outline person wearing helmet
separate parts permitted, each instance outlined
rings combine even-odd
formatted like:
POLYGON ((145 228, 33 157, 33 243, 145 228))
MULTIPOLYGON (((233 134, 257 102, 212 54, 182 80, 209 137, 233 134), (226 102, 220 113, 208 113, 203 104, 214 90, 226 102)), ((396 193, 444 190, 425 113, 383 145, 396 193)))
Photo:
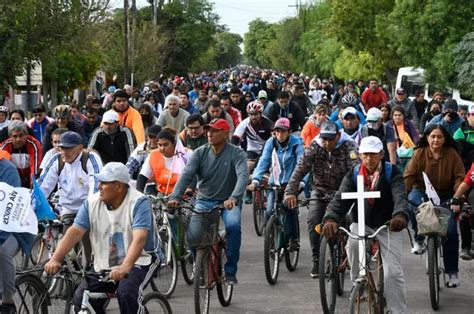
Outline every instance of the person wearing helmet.
POLYGON ((362 125, 366 125, 365 112, 359 105, 359 99, 352 94, 345 94, 341 99, 339 103, 339 108, 332 113, 329 119, 337 124, 339 128, 343 128, 343 119, 342 114, 345 109, 349 107, 356 109, 358 119, 362 125))
POLYGON ((0 131, 5 128, 9 125, 11 121, 9 120, 8 119, 9 115, 9 111, 7 107, 5 106, 0 106, 0 131))
POLYGON ((52 133, 55 129, 60 128, 66 128, 77 133, 84 139, 84 129, 82 125, 72 120, 71 111, 71 107, 66 103, 56 106, 53 110, 53 116, 55 121, 49 124, 46 128, 46 132, 43 138, 42 144, 43 150, 43 154, 46 154, 46 152, 53 148, 52 141, 52 133))

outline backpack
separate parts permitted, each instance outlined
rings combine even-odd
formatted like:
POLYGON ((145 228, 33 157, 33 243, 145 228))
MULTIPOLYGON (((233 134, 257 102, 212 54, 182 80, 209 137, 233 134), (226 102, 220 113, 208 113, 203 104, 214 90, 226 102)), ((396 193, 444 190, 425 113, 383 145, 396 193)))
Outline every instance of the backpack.
MULTIPOLYGON (((82 153, 81 160, 81 164, 83 171, 87 174, 88 174, 87 165, 87 163, 91 150, 85 149, 84 148, 82 153)), ((59 176, 64 167, 65 164, 62 158, 58 158, 58 176, 59 176)))
MULTIPOLYGON (((391 163, 385 162, 384 165, 384 177, 386 182, 390 185, 390 183, 392 172, 393 167, 391 163)), ((360 164, 358 164, 354 167, 353 172, 353 181, 356 186, 357 186, 357 177, 359 173, 360 168, 360 164)))
MULTIPOLYGON (((361 130, 362 138, 369 136, 368 128, 365 124, 365 126, 363 126, 361 130)), ((384 123, 382 125, 383 127, 383 131, 385 137, 387 133, 387 125, 388 124, 384 123)))

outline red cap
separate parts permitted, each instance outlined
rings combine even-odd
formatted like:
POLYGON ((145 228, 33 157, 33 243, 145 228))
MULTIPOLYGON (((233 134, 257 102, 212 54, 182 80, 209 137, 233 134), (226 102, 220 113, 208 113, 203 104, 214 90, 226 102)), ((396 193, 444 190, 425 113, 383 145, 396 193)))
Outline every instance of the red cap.
POLYGON ((204 128, 210 128, 219 130, 230 131, 230 126, 228 122, 224 119, 216 119, 218 120, 214 120, 210 123, 204 126, 204 128))

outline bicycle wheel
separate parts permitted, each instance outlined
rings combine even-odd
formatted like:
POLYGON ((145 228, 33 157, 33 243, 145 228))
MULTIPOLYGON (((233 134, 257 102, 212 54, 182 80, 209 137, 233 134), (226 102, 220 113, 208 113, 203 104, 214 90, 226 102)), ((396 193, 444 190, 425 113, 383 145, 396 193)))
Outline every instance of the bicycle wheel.
POLYGON ((74 291, 74 285, 71 279, 66 276, 56 276, 54 277, 47 277, 45 284, 50 301, 50 304, 48 309, 48 313, 58 314, 62 313, 67 314, 73 313, 72 308, 72 302, 74 291))
POLYGON ((337 266, 337 261, 335 258, 336 253, 333 246, 331 241, 328 241, 326 237, 321 237, 319 259, 320 260, 319 267, 319 282, 321 302, 324 313, 334 313, 335 309, 336 302, 337 284, 338 278, 336 270, 337 266))
POLYGON ((367 260, 370 261, 369 258, 373 259, 368 264, 367 276, 371 282, 370 286, 373 287, 371 290, 375 299, 374 300, 374 306, 376 310, 376 313, 384 313, 385 307, 386 307, 386 303, 384 295, 384 276, 383 269, 381 252, 379 247, 376 256, 367 256, 367 260))
POLYGON ((439 266, 439 259, 438 261, 439 255, 438 240, 437 236, 429 236, 427 242, 427 249, 428 269, 429 285, 431 306, 433 310, 438 310, 439 306, 440 277, 439 266))
POLYGON ((258 236, 262 236, 264 232, 265 224, 265 217, 264 196, 264 192, 261 190, 257 190, 252 192, 252 206, 253 214, 254 226, 256 233, 258 236))
POLYGON ((194 297, 195 313, 209 313, 210 301, 209 262, 209 248, 201 248, 197 249, 195 269, 194 292, 194 297))
POLYGON ((48 313, 48 297, 43 282, 36 276, 32 274, 24 274, 17 277, 15 281, 16 291, 14 298, 14 301, 17 308, 17 313, 37 313, 44 314, 48 313))
POLYGON ((348 263, 347 257, 345 249, 345 242, 344 238, 340 238, 337 244, 334 248, 335 266, 337 279, 336 282, 336 291, 338 296, 342 296, 344 291, 345 273, 348 263))
POLYGON ((180 263, 181 263, 181 267, 184 280, 188 285, 192 285, 194 281, 194 258, 192 252, 189 250, 187 250, 184 256, 182 256, 180 263))
POLYGON ((150 292, 144 296, 142 303, 145 309, 145 313, 158 313, 171 314, 172 310, 167 298, 158 292, 150 292))
POLYGON ((151 282, 152 289, 161 293, 168 298, 172 295, 176 287, 177 281, 178 271, 178 267, 175 252, 173 245, 169 246, 169 242, 170 228, 163 228, 163 232, 160 232, 161 244, 161 249, 166 260, 161 262, 156 272, 155 277, 151 282))
POLYGON ((279 228, 275 216, 272 216, 269 220, 265 228, 264 239, 264 265, 266 278, 268 282, 272 285, 276 283, 278 278, 279 268, 279 262, 280 260, 278 243, 279 233, 279 228))
POLYGON ((291 250, 285 249, 284 253, 285 263, 288 270, 288 271, 292 272, 296 270, 299 258, 299 249, 290 251, 291 250))
POLYGON ((218 281, 216 286, 218 298, 221 305, 225 307, 230 305, 232 297, 233 291, 233 285, 229 285, 225 282, 224 278, 225 274, 225 265, 227 261, 226 248, 221 244, 218 259, 218 277, 221 279, 218 281))
POLYGON ((367 285, 366 281, 360 281, 355 283, 352 289, 350 297, 350 301, 349 314, 355 314, 376 313, 375 302, 375 297, 372 290, 371 291, 370 285, 367 285))

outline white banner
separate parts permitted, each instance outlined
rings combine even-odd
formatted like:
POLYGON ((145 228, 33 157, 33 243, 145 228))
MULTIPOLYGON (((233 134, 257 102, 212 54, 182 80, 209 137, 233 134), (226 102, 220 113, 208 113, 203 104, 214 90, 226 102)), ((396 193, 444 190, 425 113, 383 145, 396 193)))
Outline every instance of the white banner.
POLYGON ((31 200, 30 191, 25 188, 15 188, 3 182, 0 185, 0 230, 8 232, 19 233, 28 233, 36 235, 38 232, 38 222, 34 211, 31 205, 31 200))
POLYGON ((276 149, 273 149, 271 157, 272 161, 272 173, 274 181, 274 183, 276 186, 280 186, 280 177, 279 179, 281 172, 280 165, 277 152, 276 149))
POLYGON ((440 199, 436 191, 425 172, 423 172, 423 177, 425 185, 425 193, 427 194, 428 198, 430 198, 435 205, 440 205, 440 199))

